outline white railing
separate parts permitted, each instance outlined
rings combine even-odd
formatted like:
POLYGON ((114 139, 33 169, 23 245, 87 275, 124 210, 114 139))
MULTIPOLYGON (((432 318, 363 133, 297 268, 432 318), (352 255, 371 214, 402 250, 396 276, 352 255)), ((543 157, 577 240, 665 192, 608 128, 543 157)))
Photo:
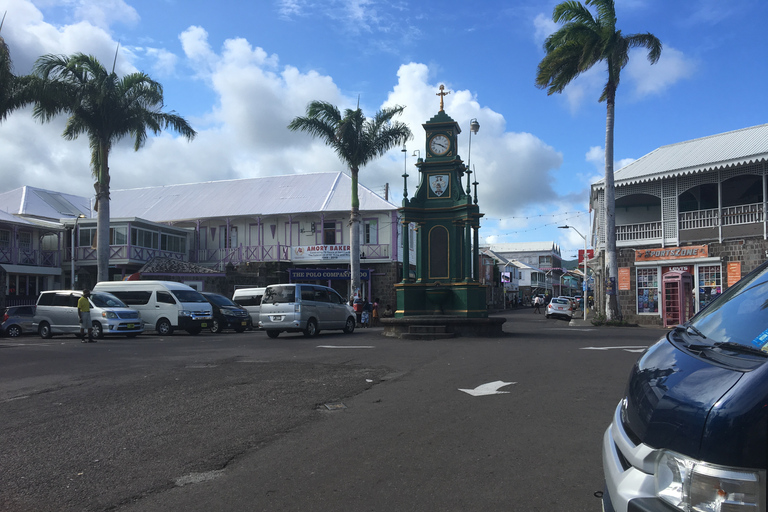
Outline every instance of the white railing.
POLYGON ((723 226, 730 225, 749 224, 762 222, 764 218, 763 211, 763 203, 755 203, 753 204, 741 205, 730 207, 722 208, 723 226))
POLYGON ((682 212, 678 213, 679 227, 680 230, 718 227, 719 223, 718 208, 713 209, 699 210, 694 211, 682 212))
POLYGON ((616 241, 621 241, 644 240, 661 238, 662 234, 662 224, 659 220, 654 222, 650 222, 633 224, 619 225, 616 226, 616 241))

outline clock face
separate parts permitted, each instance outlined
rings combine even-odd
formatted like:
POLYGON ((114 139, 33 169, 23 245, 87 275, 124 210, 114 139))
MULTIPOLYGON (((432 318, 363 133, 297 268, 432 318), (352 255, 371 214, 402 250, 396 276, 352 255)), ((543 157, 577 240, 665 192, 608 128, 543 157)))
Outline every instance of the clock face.
POLYGON ((436 155, 444 155, 449 151, 450 147, 450 143, 449 139, 444 135, 440 134, 433 137, 430 141, 429 147, 432 153, 436 155))

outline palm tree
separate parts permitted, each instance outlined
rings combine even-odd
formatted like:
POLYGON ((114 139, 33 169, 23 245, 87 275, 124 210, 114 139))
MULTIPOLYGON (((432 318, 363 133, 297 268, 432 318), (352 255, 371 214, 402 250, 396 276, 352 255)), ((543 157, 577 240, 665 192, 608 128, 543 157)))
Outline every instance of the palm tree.
POLYGON ((69 115, 62 137, 72 141, 82 134, 87 135, 91 152, 91 168, 95 179, 97 219, 97 249, 98 281, 108 280, 110 207, 109 202, 109 154, 113 145, 127 135, 134 139, 134 148, 137 152, 146 141, 148 128, 155 134, 170 127, 191 141, 197 135, 184 118, 174 113, 163 113, 163 87, 144 73, 136 72, 118 78, 113 69, 110 74, 94 56, 79 53, 72 56, 45 55, 37 60, 33 69, 32 93, 35 105, 33 115, 45 123, 60 113, 69 115))
MULTIPOLYGON (((0 36, 0 121, 5 120, 8 114, 24 105, 24 101, 20 93, 21 85, 21 80, 13 74, 13 67, 9 49, 2 36, 0 36)), ((5 13, 0 21, 0 31, 1 33, 5 18, 5 13)))
POLYGON ((351 284, 353 294, 360 289, 360 221, 358 187, 358 170, 377 157, 381 156, 389 150, 411 139, 411 132, 407 125, 392 119, 401 114, 405 107, 399 106, 382 109, 370 120, 365 117, 359 106, 354 110, 346 108, 343 118, 338 108, 329 103, 321 101, 311 101, 306 108, 306 116, 294 118, 287 128, 293 131, 303 131, 313 136, 323 139, 325 143, 333 148, 338 156, 349 168, 352 182, 350 228, 350 242, 351 284))
MULTIPOLYGON (((553 9, 553 20, 557 23, 563 23, 562 27, 546 39, 544 46, 547 53, 538 66, 536 86, 547 90, 548 95, 562 92, 570 82, 599 62, 606 62, 608 70, 608 79, 599 101, 607 101, 605 156, 605 192, 606 284, 612 280, 616 283, 618 275, 618 264, 616 255, 614 172, 613 168, 614 150, 614 118, 616 90, 619 84, 621 71, 629 61, 629 50, 633 48, 647 48, 649 61, 653 64, 661 57, 662 45, 658 38, 649 33, 625 35, 616 29, 616 18, 614 0, 585 0, 583 5, 576 0, 562 2, 553 9), (594 6, 597 11, 596 18, 585 6, 594 6)), ((608 296, 605 313, 608 320, 622 318, 615 287, 614 293, 608 296)))

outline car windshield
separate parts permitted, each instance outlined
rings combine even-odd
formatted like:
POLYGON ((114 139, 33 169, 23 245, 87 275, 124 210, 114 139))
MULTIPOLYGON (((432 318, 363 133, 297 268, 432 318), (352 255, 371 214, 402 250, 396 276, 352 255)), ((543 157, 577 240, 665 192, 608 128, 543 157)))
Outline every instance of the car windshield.
POLYGON ((90 295, 90 299, 94 306, 102 308, 117 307, 126 307, 128 306, 115 296, 109 293, 101 292, 94 292, 90 295))
POLYGON ((697 335, 702 338, 702 343, 714 344, 721 343, 736 343, 768 352, 768 261, 733 286, 693 318, 687 325, 697 335))
POLYGON ((215 294, 208 294, 204 296, 212 303, 218 306, 237 306, 236 304, 226 297, 221 295, 215 294))
POLYGON ((552 300, 552 303, 557 304, 568 304, 568 301, 569 300, 556 298, 552 300))
POLYGON ((172 290, 173 295, 175 295, 179 302, 188 303, 206 303, 208 302, 203 295, 198 292, 194 290, 172 290))
POLYGON ((290 303, 295 302, 295 286, 271 286, 267 288, 263 297, 262 303, 290 303))

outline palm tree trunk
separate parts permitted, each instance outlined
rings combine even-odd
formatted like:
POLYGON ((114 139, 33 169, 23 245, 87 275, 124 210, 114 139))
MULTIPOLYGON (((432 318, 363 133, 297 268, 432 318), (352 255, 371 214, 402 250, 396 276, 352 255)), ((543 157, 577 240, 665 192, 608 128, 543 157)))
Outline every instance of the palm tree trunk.
POLYGON ((98 207, 97 224, 97 282, 105 281, 109 281, 110 223, 109 182, 108 151, 103 144, 99 147, 100 153, 100 166, 95 186, 97 194, 96 198, 98 207))
POLYGON ((605 154, 605 246, 606 288, 611 283, 612 293, 606 295, 606 305, 605 314, 607 320, 621 320, 621 313, 618 298, 618 265, 616 249, 615 206, 614 171, 613 165, 614 157, 615 87, 609 86, 607 97, 606 135, 605 154))
POLYGON ((360 272, 360 219, 358 189, 358 168, 350 168, 352 187, 351 196, 352 198, 350 222, 350 254, 351 276, 351 286, 353 295, 359 290, 361 285, 360 272))

